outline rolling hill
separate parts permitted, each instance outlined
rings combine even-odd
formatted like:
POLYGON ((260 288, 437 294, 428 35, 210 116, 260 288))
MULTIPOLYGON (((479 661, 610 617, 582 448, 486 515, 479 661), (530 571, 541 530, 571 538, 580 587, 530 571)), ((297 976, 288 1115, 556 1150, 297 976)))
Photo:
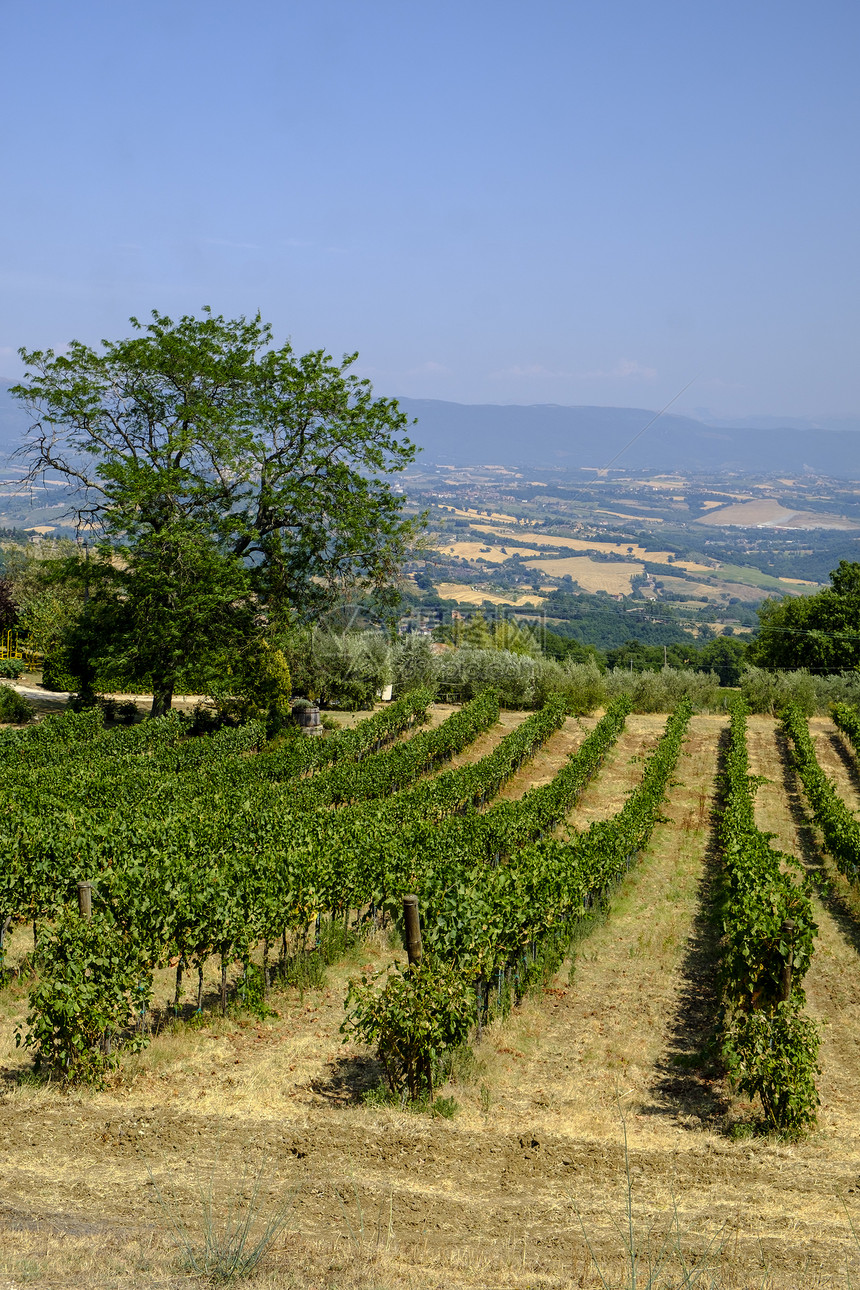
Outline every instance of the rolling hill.
MULTIPOLYGON (((860 478, 860 432, 813 428, 716 426, 688 417, 666 414, 628 449, 627 445, 655 414, 644 408, 587 406, 463 404, 443 401, 400 398, 400 405, 410 418, 418 419, 411 432, 428 463, 462 466, 488 464, 535 467, 602 468, 620 451, 619 465, 627 469, 689 471, 708 473, 728 470, 754 474, 813 472, 846 479, 860 478)), ((0 381, 0 456, 9 454, 22 440, 29 423, 27 415, 9 394, 10 381, 0 381)))
MULTIPOLYGON (((427 462, 465 466, 487 463, 530 467, 603 468, 655 416, 652 410, 635 408, 548 405, 471 405, 440 401, 403 398, 398 401, 405 412, 419 423, 411 431, 427 462)), ((717 427, 691 418, 667 414, 621 455, 618 464, 626 469, 718 472, 729 470, 752 474, 813 472, 846 479, 860 478, 860 436, 855 432, 817 429, 717 427)))

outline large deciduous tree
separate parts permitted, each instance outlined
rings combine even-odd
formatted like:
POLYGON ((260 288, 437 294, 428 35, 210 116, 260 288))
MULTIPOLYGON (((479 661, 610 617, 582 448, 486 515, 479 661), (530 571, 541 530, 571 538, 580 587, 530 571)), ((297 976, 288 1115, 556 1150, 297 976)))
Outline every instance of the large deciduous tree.
POLYGON ((88 614, 115 652, 153 676, 155 713, 169 708, 180 668, 218 642, 237 640, 264 607, 311 616, 356 584, 384 596, 411 537, 412 527, 403 514, 404 497, 387 478, 412 461, 415 451, 396 401, 374 397, 369 382, 351 373, 356 354, 337 362, 321 350, 297 356, 288 342, 276 348, 270 327, 259 318, 228 320, 207 310, 175 321, 155 312, 147 325, 132 319, 133 335, 120 341, 102 341, 100 350, 73 341, 64 352, 20 350, 29 371, 13 391, 34 419, 22 449, 31 485, 59 475, 70 485, 70 511, 80 529, 102 544, 88 595, 88 614))
POLYGON ((860 667, 860 563, 841 561, 830 577, 831 585, 812 595, 765 601, 759 612, 760 632, 749 648, 749 661, 764 668, 794 670, 804 668, 820 674, 835 673, 860 667))

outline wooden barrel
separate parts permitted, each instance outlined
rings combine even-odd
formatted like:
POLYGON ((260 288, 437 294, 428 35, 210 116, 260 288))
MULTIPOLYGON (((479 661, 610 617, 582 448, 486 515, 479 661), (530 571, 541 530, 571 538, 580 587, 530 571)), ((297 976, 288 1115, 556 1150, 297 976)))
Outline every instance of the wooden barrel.
POLYGON ((299 724, 305 734, 312 735, 322 734, 323 730, 321 723, 319 707, 315 706, 298 709, 297 713, 299 724))

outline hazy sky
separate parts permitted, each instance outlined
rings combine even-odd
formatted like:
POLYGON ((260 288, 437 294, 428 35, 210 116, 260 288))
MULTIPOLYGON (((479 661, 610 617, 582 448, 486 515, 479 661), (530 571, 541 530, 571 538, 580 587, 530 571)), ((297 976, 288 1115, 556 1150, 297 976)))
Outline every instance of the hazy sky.
POLYGON ((658 407, 697 375, 676 411, 706 408, 716 414, 860 412, 858 85, 860 4, 830 0, 455 0, 149 0, 143 5, 93 0, 2 5, 2 214, 0 218, 0 373, 16 375, 15 349, 126 334, 129 314, 195 312, 203 303, 229 315, 259 311, 301 349, 357 350, 379 393, 493 402, 615 403, 658 407))

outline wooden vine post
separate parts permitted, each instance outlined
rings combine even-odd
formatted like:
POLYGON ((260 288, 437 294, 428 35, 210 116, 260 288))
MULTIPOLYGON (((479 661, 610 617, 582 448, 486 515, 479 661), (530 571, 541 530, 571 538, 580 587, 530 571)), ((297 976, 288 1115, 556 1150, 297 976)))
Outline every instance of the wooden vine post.
MULTIPOLYGON (((423 958, 423 949, 417 896, 412 893, 403 897, 404 926, 405 930, 404 940, 410 968, 418 966, 423 958)), ((431 1104, 433 1099, 432 1061, 429 1052, 423 1052, 418 1059, 418 1069, 422 1071, 431 1104)), ((416 1070, 412 1084, 412 1092, 413 1098, 417 1096, 419 1085, 416 1070)))
POLYGON ((421 962, 423 950, 417 895, 412 894, 403 896, 403 907, 405 931, 405 946, 410 967, 421 962))
POLYGON ((779 1002, 785 1002, 790 999, 792 983, 792 967, 793 953, 792 944, 796 926, 795 921, 791 919, 784 919, 780 929, 781 937, 789 943, 789 950, 783 964, 780 981, 779 1002))
POLYGON ((86 921, 90 921, 92 916, 92 883, 88 881, 83 881, 78 883, 78 900, 80 916, 86 921))

